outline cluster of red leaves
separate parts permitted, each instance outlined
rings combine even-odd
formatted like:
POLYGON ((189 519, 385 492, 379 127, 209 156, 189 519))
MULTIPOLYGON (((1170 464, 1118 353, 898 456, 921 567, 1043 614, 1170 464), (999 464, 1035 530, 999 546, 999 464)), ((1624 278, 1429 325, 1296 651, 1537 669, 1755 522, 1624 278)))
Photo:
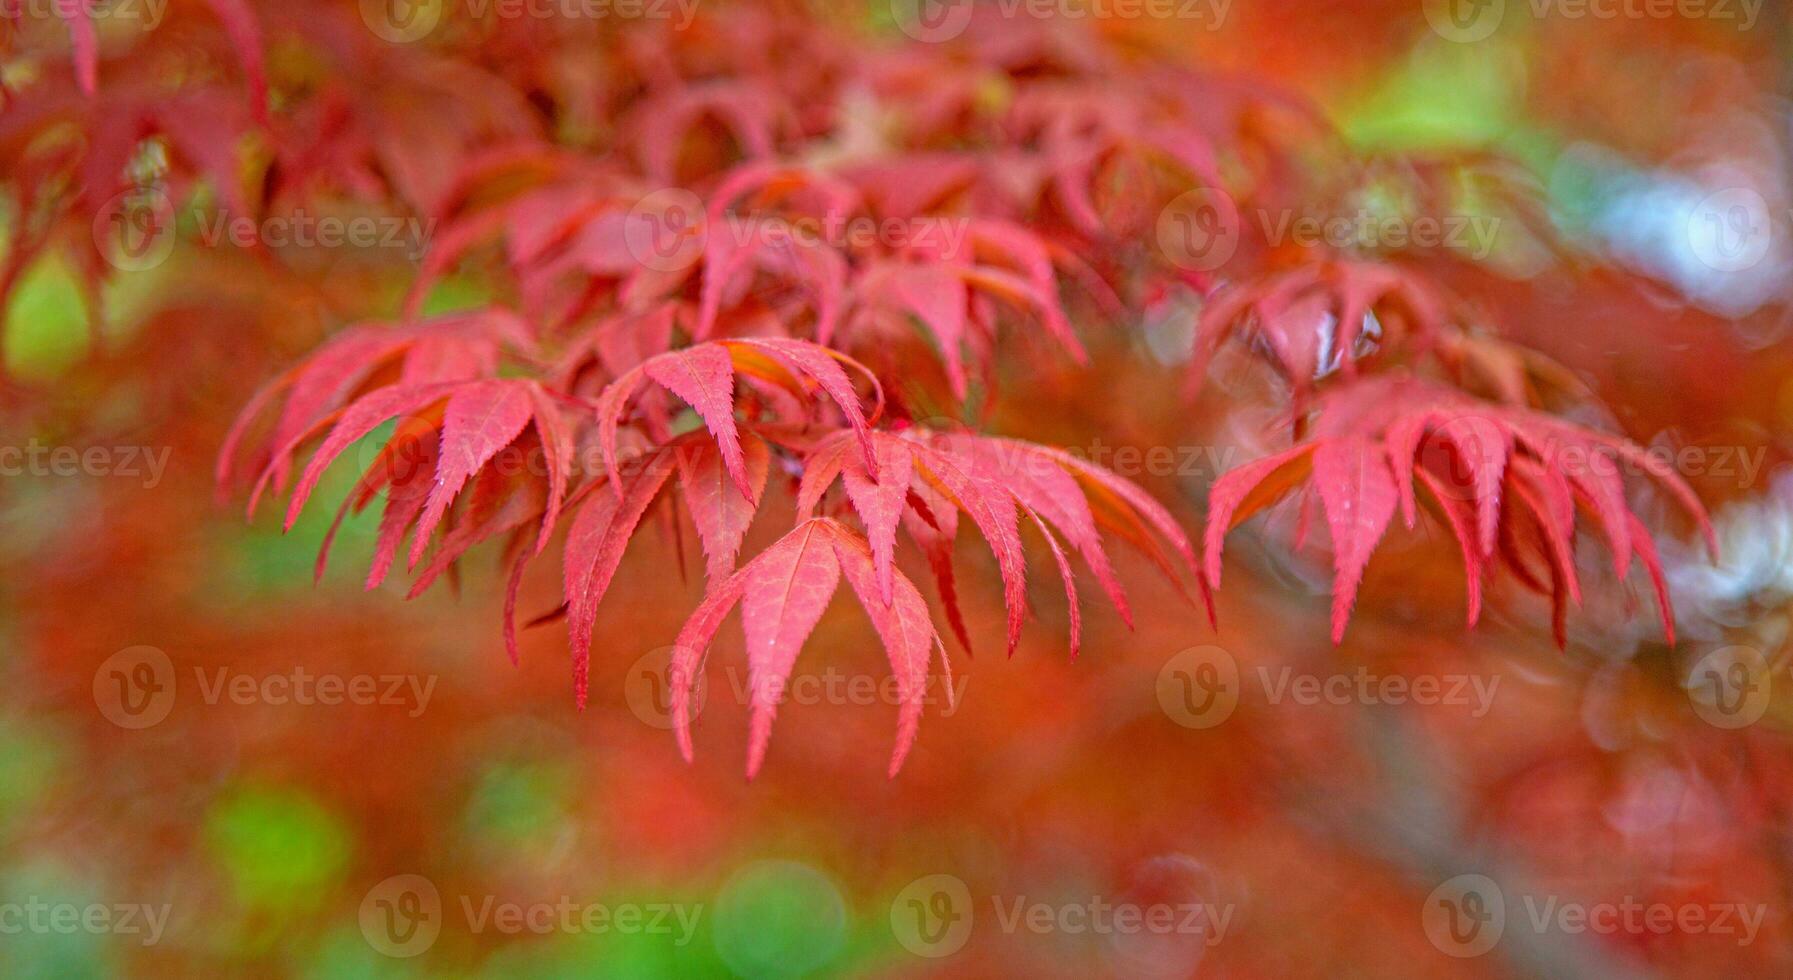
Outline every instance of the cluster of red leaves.
POLYGON ((427 45, 388 45, 368 38, 345 9, 250 14, 240 0, 213 0, 251 92, 227 113, 212 81, 119 116, 135 95, 107 87, 85 17, 71 16, 78 90, 46 83, 11 95, 27 112, 0 122, 0 160, 32 162, 44 120, 71 111, 87 134, 53 162, 77 175, 74 214, 132 182, 131 151, 153 134, 176 150, 157 183, 209 180, 243 213, 330 193, 413 211, 438 228, 398 323, 352 326, 255 397, 221 451, 219 483, 290 492, 289 527, 334 459, 387 423, 394 425, 337 516, 386 498, 368 585, 382 582, 403 549, 421 591, 481 542, 498 540, 509 572, 504 635, 515 658, 515 607, 524 569, 563 529, 564 604, 580 701, 599 605, 637 528, 673 481, 706 555, 707 594, 680 636, 675 680, 680 745, 689 753, 688 684, 722 618, 741 605, 754 695, 749 771, 759 766, 780 687, 843 574, 870 616, 904 694, 893 772, 911 742, 937 637, 921 594, 894 563, 900 528, 929 563, 952 631, 970 646, 956 599, 951 555, 961 512, 992 549, 1002 582, 1012 651, 1026 614, 1021 517, 1040 534, 1060 573, 1078 646, 1075 552, 1124 619, 1130 608, 1105 550, 1104 531, 1139 547, 1175 583, 1217 584, 1223 534, 1312 475, 1336 554, 1335 639, 1342 631, 1366 563, 1398 503, 1412 524, 1418 483, 1464 547, 1474 616, 1482 573, 1497 558, 1562 606, 1580 595, 1569 554, 1577 505, 1597 516, 1621 573, 1634 554, 1656 575, 1655 553, 1616 476, 1565 471, 1552 447, 1633 447, 1525 407, 1530 368, 1523 357, 1470 331, 1459 303, 1388 253, 1308 253, 1295 262, 1254 241, 1217 277, 1191 271, 1146 243, 1163 209, 1190 189, 1223 190, 1243 204, 1337 194, 1334 175, 1309 186, 1311 158, 1341 151, 1311 110, 1272 91, 1134 56, 1075 24, 980 16, 951 44, 875 44, 775 4, 708 9, 687 31, 659 21, 611 29, 453 23, 427 45), (1319 419, 1297 447, 1226 474, 1214 490, 1205 567, 1171 515, 1133 484, 1061 450, 912 424, 930 362, 952 403, 991 393, 1004 339, 1040 337, 1074 361, 1086 356, 1073 322, 1123 322, 1173 290, 1201 299, 1194 363, 1198 380, 1222 343, 1247 342, 1290 384, 1298 430, 1319 419), (302 69, 264 81, 262 30, 357 75, 390 80, 383 97, 322 83, 302 69), (507 279, 505 302, 467 314, 421 318, 432 285, 470 267, 507 279), (774 473, 795 477, 795 528, 738 569, 737 556, 774 473), (1505 403, 1485 403, 1436 381, 1359 379, 1360 372, 1418 355, 1489 383, 1505 403), (267 145, 260 191, 250 198, 235 157, 250 126, 267 145), (1474 475, 1468 493, 1453 493, 1424 451, 1435 442, 1474 475))
POLYGON ((1399 505, 1405 524, 1413 528, 1420 499, 1449 529, 1461 548, 1468 584, 1468 620, 1473 625, 1479 616, 1484 572, 1497 561, 1523 583, 1552 597, 1556 640, 1563 643, 1565 605, 1582 601, 1573 545, 1578 510, 1596 518, 1610 550, 1615 574, 1624 579, 1635 556, 1651 577, 1666 637, 1673 643, 1673 613, 1652 537, 1629 507, 1621 468, 1632 465, 1657 479, 1697 521, 1715 555, 1717 544, 1700 502, 1673 469, 1624 439, 1589 430, 1520 406, 1488 404, 1432 382, 1390 374, 1329 391, 1310 436, 1289 449, 1228 471, 1213 486, 1207 525, 1206 575, 1217 585, 1221 575, 1221 555, 1225 533, 1312 480, 1301 501, 1304 524, 1312 496, 1319 499, 1331 537, 1336 573, 1333 600, 1333 638, 1340 640, 1367 563, 1399 505))

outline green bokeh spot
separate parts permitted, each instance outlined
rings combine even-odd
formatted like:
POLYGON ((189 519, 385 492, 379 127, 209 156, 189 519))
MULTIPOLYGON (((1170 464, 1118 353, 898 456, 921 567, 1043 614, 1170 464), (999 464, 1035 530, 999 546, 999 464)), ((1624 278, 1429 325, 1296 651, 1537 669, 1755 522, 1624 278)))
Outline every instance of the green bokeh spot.
POLYGON ((441 974, 427 974, 413 961, 394 959, 376 951, 356 929, 347 927, 327 935, 296 973, 302 980, 412 980, 426 976, 437 977, 441 974))
MULTIPOLYGON (((229 560, 214 564, 213 595, 255 598, 286 592, 313 593, 315 562, 337 509, 394 430, 397 422, 387 422, 344 451, 326 471, 290 532, 281 532, 288 499, 269 493, 264 496, 255 526, 234 524, 221 529, 227 538, 220 544, 229 560), (276 515, 270 521, 262 511, 276 515)), ((324 584, 360 592, 386 498, 381 494, 360 513, 347 513, 335 539, 324 584)), ((302 471, 306 458, 302 456, 294 470, 302 471)))
POLYGON ((573 787, 573 777, 569 766, 559 763, 535 763, 523 765, 501 764, 492 766, 483 773, 467 807, 467 824, 476 835, 492 842, 512 847, 553 838, 568 815, 568 803, 573 787))
POLYGON ((1355 144, 1377 150, 1500 145, 1512 139, 1519 125, 1524 72, 1520 42, 1493 38, 1478 44, 1455 44, 1429 37, 1414 48, 1405 64, 1390 73, 1371 91, 1336 108, 1340 127, 1355 144))
POLYGON ((425 297, 421 312, 427 317, 480 308, 489 305, 493 299, 492 291, 482 283, 468 277, 449 277, 436 282, 425 297))
POLYGON ((516 940, 487 957, 478 974, 481 980, 579 980, 597 976, 612 980, 639 980, 723 978, 737 977, 705 939, 713 909, 706 896, 674 896, 639 894, 626 894, 600 899, 613 909, 627 903, 642 906, 669 904, 680 906, 691 931, 670 912, 665 921, 667 931, 653 933, 608 931, 516 940))
POLYGON ((17 719, 0 720, 0 829, 8 829, 40 799, 62 767, 61 744, 50 733, 28 725, 17 719))
POLYGON ((33 263, 22 276, 5 313, 5 368, 10 375, 28 381, 51 381, 87 355, 91 343, 80 281, 74 270, 58 257, 44 257, 33 263))
POLYGON ((716 899, 712 934, 715 950, 734 972, 744 977, 801 977, 832 966, 846 944, 847 914, 840 891, 832 878, 805 863, 768 859, 745 867, 727 882, 716 899))
MULTIPOLYGON (((30 928, 28 920, 20 919, 21 931, 0 937, 0 975, 10 980, 100 980, 121 975, 111 944, 140 942, 145 936, 95 934, 79 929, 72 933, 62 933, 50 928, 30 928)), ((81 907, 102 901, 97 890, 74 879, 67 870, 48 863, 36 863, 0 876, 0 892, 8 901, 27 902, 33 899, 43 903, 81 907)))
POLYGON ((244 786, 224 795, 206 816, 204 831, 206 847, 230 878, 239 899, 246 904, 276 911, 315 906, 340 879, 352 848, 352 833, 342 820, 306 793, 292 788, 244 786))

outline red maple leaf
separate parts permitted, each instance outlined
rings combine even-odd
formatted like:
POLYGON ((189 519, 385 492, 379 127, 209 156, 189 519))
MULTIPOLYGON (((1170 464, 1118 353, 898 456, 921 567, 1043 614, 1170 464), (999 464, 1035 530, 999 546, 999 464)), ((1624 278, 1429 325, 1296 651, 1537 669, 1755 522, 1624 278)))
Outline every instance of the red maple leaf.
POLYGON ((1552 597, 1557 641, 1562 644, 1565 603, 1581 601, 1572 548, 1578 510, 1599 522, 1618 576, 1625 576, 1635 554, 1653 581, 1666 634, 1673 640, 1672 610, 1651 536, 1629 507, 1621 467, 1633 466, 1651 475, 1698 522, 1714 554, 1718 549, 1702 505, 1679 476, 1636 444, 1522 407, 1485 403, 1436 383, 1405 376, 1368 378, 1324 395, 1311 436, 1288 450, 1237 467, 1217 479, 1211 493, 1206 534, 1206 575, 1217 588, 1221 574, 1221 555, 1226 533, 1311 480, 1325 515, 1334 553, 1333 640, 1341 640, 1367 561, 1399 506, 1409 528, 1415 522, 1418 486, 1461 545, 1469 586, 1469 619, 1478 617, 1483 571, 1496 562, 1552 597), (1544 575, 1532 572, 1532 557, 1541 558, 1544 575))

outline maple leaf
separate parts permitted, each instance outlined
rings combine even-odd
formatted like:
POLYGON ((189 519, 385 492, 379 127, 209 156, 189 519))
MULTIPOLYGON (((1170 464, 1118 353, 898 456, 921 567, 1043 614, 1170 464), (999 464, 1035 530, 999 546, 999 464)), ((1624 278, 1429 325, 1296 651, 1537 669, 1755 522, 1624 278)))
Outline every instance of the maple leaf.
MULTIPOLYGON (((259 26, 244 0, 206 0, 209 6, 224 28, 241 59, 258 119, 266 123, 267 84, 261 47, 259 26)), ((64 20, 70 35, 75 74, 78 86, 85 95, 93 96, 97 89, 99 49, 93 11, 99 0, 58 0, 53 5, 56 14, 64 20)))
MULTIPOLYGON (((420 592, 473 544, 538 520, 534 552, 542 550, 557 521, 572 477, 572 458, 559 404, 536 382, 518 379, 431 382, 376 389, 329 417, 336 420, 310 459, 291 496, 283 526, 290 531, 328 466, 345 450, 391 419, 401 421, 342 505, 320 552, 317 573, 321 576, 335 530, 351 507, 359 512, 383 489, 389 492, 367 585, 371 589, 382 582, 406 533, 413 535, 407 567, 417 569, 437 531, 471 481, 472 501, 460 511, 412 594, 420 592), (542 488, 524 464, 498 457, 528 430, 545 463, 546 481, 542 488)), ((270 479, 272 464, 257 483, 256 496, 270 479)), ((321 425, 295 439, 295 446, 308 441, 321 425)))
POLYGON ((487 177, 485 187, 492 189, 557 155, 539 141, 539 119, 522 92, 487 68, 463 60, 436 56, 422 46, 361 43, 365 32, 343 36, 309 17, 296 17, 285 26, 314 41, 313 51, 331 63, 330 82, 277 118, 274 163, 267 174, 269 200, 343 193, 367 202, 405 210, 423 219, 446 225, 455 205, 467 203, 469 174, 487 177), (494 157, 515 164, 520 154, 527 162, 495 175, 494 157), (453 105, 454 112, 417 113, 417 105, 453 105), (360 85, 342 80, 378 76, 380 85, 360 85))
POLYGON ((814 334, 818 343, 829 343, 843 300, 849 260, 820 234, 838 226, 860 208, 859 194, 852 186, 815 170, 778 165, 745 165, 725 175, 708 201, 703 229, 702 288, 696 335, 701 340, 713 335, 723 305, 740 301, 751 285, 758 270, 798 284, 812 296, 815 306, 814 334), (746 205, 745 214, 738 213, 737 205, 746 205))
MULTIPOLYGON (((955 630, 969 647, 951 583, 950 547, 958 513, 963 512, 990 544, 1003 580, 1010 651, 1017 643, 1025 612, 1025 563, 1016 517, 1024 512, 1048 543, 1070 603, 1071 651, 1077 653, 1081 622, 1074 577, 1060 535, 1082 556, 1129 625, 1131 612, 1106 556, 1099 528, 1108 528, 1143 549, 1177 582, 1174 566, 1157 539, 1163 538, 1188 570, 1197 570, 1193 549, 1170 515, 1137 488, 1111 473, 1061 451, 1018 442, 922 432, 860 431, 841 428, 808 443, 788 443, 804 454, 797 503, 799 525, 806 526, 830 486, 838 480, 867 529, 852 559, 806 550, 781 574, 827 581, 830 593, 843 568, 864 601, 877 604, 874 620, 895 608, 898 616, 879 631, 906 634, 911 619, 927 620, 925 604, 911 616, 913 587, 893 563, 899 525, 928 554, 955 630)), ((789 430, 743 423, 728 444, 707 431, 685 433, 631 459, 607 465, 605 480, 585 486, 567 537, 563 584, 578 703, 584 704, 588 683, 590 650, 596 614, 636 530, 677 471, 687 510, 704 543, 707 558, 705 606, 693 615, 693 623, 720 618, 713 605, 739 600, 746 569, 771 567, 763 554, 734 573, 734 558, 760 500, 770 459, 768 441, 787 445, 789 430), (737 486, 723 463, 724 445, 739 445, 749 485, 737 486), (613 492, 593 491, 603 483, 613 492)), ((825 601, 798 608, 789 624, 798 634, 794 643, 763 637, 753 643, 786 651, 791 657, 825 601)), ((766 677, 788 676, 788 660, 769 659, 766 677)), ((756 727, 755 769, 769 714, 756 727)), ((759 342, 739 341, 698 346, 719 350, 732 342, 751 352, 759 342)), ((800 341, 782 341, 787 350, 806 350, 800 341)), ((506 638, 514 636, 508 601, 506 638)))
POLYGON ((258 482, 284 488, 293 461, 291 455, 375 383, 414 386, 494 377, 503 351, 533 347, 527 324, 506 311, 495 308, 471 313, 453 314, 410 324, 362 323, 338 333, 311 355, 258 390, 237 417, 221 445, 214 475, 221 489, 230 486, 239 473, 259 474, 258 482), (243 466, 243 449, 255 426, 278 400, 281 406, 264 443, 243 466))
POLYGON ((688 225, 701 227, 701 215, 668 212, 678 201, 653 201, 646 185, 602 167, 578 162, 544 144, 520 143, 501 153, 470 160, 442 194, 443 200, 467 202, 444 216, 442 230, 432 237, 405 303, 408 314, 420 309, 432 286, 482 245, 501 240, 504 256, 519 284, 524 310, 545 322, 570 322, 586 312, 600 296, 593 295, 593 282, 615 281, 618 301, 628 310, 639 311, 672 296, 689 277, 694 259, 670 264, 646 261, 637 251, 660 247, 662 238, 688 225), (646 227, 646 237, 631 238, 630 222, 646 227))
POLYGON ((744 494, 726 475, 719 446, 695 432, 680 436, 620 465, 603 479, 617 489, 615 493, 591 492, 583 496, 568 532, 563 564, 564 590, 575 673, 576 701, 585 704, 591 636, 599 605, 640 522, 676 471, 686 510, 699 535, 706 557, 706 581, 711 589, 734 571, 736 555, 760 504, 771 460, 770 447, 757 431, 749 430, 742 434, 741 447, 751 492, 744 494))
POLYGON ((1161 537, 1190 572, 1198 568, 1193 548, 1173 518, 1143 491, 1109 471, 1058 449, 1018 441, 912 428, 899 433, 873 432, 879 473, 868 474, 860 457, 847 452, 848 432, 820 439, 806 459, 796 504, 800 518, 814 514, 829 486, 839 479, 854 510, 865 525, 879 588, 891 581, 896 533, 900 525, 928 556, 955 631, 969 647, 957 608, 949 552, 960 511, 970 518, 991 548, 1003 580, 1010 654, 1018 642, 1025 611, 1025 566, 1017 520, 1024 513, 1046 540, 1062 575, 1071 609, 1071 654, 1078 652, 1080 619, 1074 582, 1057 537, 1061 535, 1082 558, 1124 620, 1131 626, 1131 610, 1106 554, 1099 529, 1114 531, 1153 559, 1174 585, 1180 582, 1175 566, 1158 541, 1161 537))
MULTIPOLYGON (((852 285, 846 342, 853 350, 884 344, 888 338, 900 337, 911 318, 933 339, 954 398, 964 402, 969 392, 966 354, 987 363, 997 346, 1000 311, 1005 307, 1026 318, 1037 318, 1051 337, 1076 363, 1087 363, 1087 355, 1066 314, 1056 267, 1061 264, 1076 266, 1074 260, 1025 228, 985 219, 937 218, 939 234, 921 234, 903 258, 877 258, 862 262, 852 285)), ((1105 283, 1082 267, 1074 267, 1093 294, 1107 305, 1118 307, 1105 283)))
POLYGON ((1169 197, 1154 186, 1156 176, 1166 170, 1179 176, 1183 185, 1222 187, 1214 145, 1195 117, 1175 103, 1155 98, 1146 86, 1126 85, 1129 97, 1116 98, 1114 92, 1095 90, 1080 80, 1031 85, 1016 96, 1007 121, 1012 140, 1036 147, 1056 203, 1080 234, 1101 241, 1118 232, 1135 232, 1146 215, 1154 216, 1161 197, 1169 197), (1125 198, 1110 209, 1127 216, 1118 229, 1097 202, 1097 190, 1115 186, 1125 198))
POLYGON ((1438 291, 1417 274, 1383 262, 1325 261, 1270 275, 1242 286, 1224 288, 1206 301, 1197 323, 1191 382, 1199 388, 1214 354, 1227 341, 1242 337, 1262 351, 1293 388, 1297 413, 1313 382, 1336 371, 1348 379, 1357 376, 1360 361, 1377 348, 1408 342, 1425 348, 1446 325, 1447 307, 1438 291), (1374 315, 1378 333, 1375 337, 1366 336, 1366 317, 1374 315))
POLYGON ((90 8, 95 0, 66 0, 55 5, 57 14, 63 18, 69 30, 76 78, 82 92, 92 96, 97 87, 98 55, 98 39, 90 8))
POLYGON ((1581 601, 1572 555, 1576 513, 1585 511, 1599 523, 1617 575, 1624 578, 1635 557, 1652 579, 1666 636, 1674 641, 1672 610, 1652 538, 1628 505, 1621 466, 1631 466, 1646 472, 1697 521, 1715 556, 1718 546, 1699 500, 1675 472, 1636 444, 1519 406, 1486 403, 1434 382, 1398 376, 1366 379, 1323 396, 1311 438, 1289 449, 1235 468, 1217 479, 1211 491, 1206 534, 1206 577, 1218 588, 1225 534, 1312 479, 1331 533, 1335 568, 1332 617, 1333 642, 1341 641, 1367 561, 1399 506, 1409 528, 1415 523, 1418 485, 1458 542, 1466 564, 1470 624, 1479 614, 1485 571, 1496 562, 1552 598, 1556 639, 1564 643, 1563 615, 1568 603, 1581 601), (1528 558, 1542 557, 1544 575, 1533 573, 1528 558))
POLYGON ((631 139, 627 141, 641 161, 643 170, 650 179, 665 184, 677 181, 679 156, 691 130, 703 119, 719 120, 733 138, 741 153, 749 159, 767 159, 774 155, 780 134, 794 128, 794 113, 770 87, 745 80, 729 79, 685 86, 643 99, 635 111, 631 139))
MULTIPOLYGON (((879 431, 885 384, 933 383, 908 352, 929 345, 957 402, 998 378, 1002 346, 1016 333, 1086 360, 1074 322, 1136 321, 1135 296, 1171 287, 1134 246, 1176 192, 1229 179, 1265 208, 1332 195, 1340 183, 1307 168, 1338 165, 1355 191, 1364 177, 1407 176, 1426 213, 1446 213, 1453 172, 1419 161, 1359 161, 1304 103, 1254 83, 1153 66, 1079 28, 980 8, 959 40, 868 49, 780 6, 707 12, 688 32, 654 20, 626 31, 567 31, 497 18, 416 46, 373 43, 352 10, 282 18, 279 99, 270 104, 263 41, 248 0, 210 0, 212 48, 235 47, 249 94, 180 80, 130 84, 131 48, 108 45, 104 93, 89 0, 69 0, 75 83, 46 72, 0 115, 0 152, 22 214, 97 207, 135 181, 147 143, 162 155, 154 185, 182 200, 208 182, 241 214, 335 194, 437 223, 397 324, 353 325, 254 396, 221 447, 218 481, 285 493, 290 527, 335 459, 385 425, 393 429, 340 504, 317 560, 320 575, 343 517, 384 499, 367 585, 383 583, 403 552, 416 596, 485 542, 502 542, 505 648, 517 660, 515 612, 524 571, 565 525, 561 578, 577 701, 585 704, 596 619, 629 545, 655 512, 678 535, 689 518, 703 553, 705 595, 681 635, 679 744, 689 758, 688 685, 723 617, 743 606, 752 694, 748 774, 758 771, 794 660, 844 577, 874 622, 902 692, 893 774, 913 742, 937 631, 897 552, 905 535, 933 573, 950 630, 970 649, 952 565, 959 526, 968 521, 995 557, 1012 654, 1027 614, 1025 527, 1042 536, 1067 598, 1070 653, 1082 642, 1076 561, 1131 627, 1133 611, 1107 550, 1114 536, 1138 548, 1177 585, 1192 571, 1210 614, 1226 530, 1300 489, 1303 528, 1320 513, 1334 552, 1333 635, 1340 640, 1370 558, 1398 511, 1411 527, 1422 504, 1448 527, 1465 561, 1472 623, 1494 568, 1550 595, 1556 633, 1581 593, 1574 548, 1577 520, 1594 520, 1621 576, 1641 562, 1669 619, 1658 559, 1617 471, 1582 469, 1570 457, 1597 451, 1648 468, 1637 446, 1530 411, 1575 384, 1528 352, 1461 329, 1447 295, 1405 265, 1340 259, 1258 270, 1208 296, 1194 341, 1197 381, 1223 344, 1242 340, 1290 381, 1300 445, 1227 473, 1213 488, 1204 563, 1169 513, 1138 487, 1061 449, 903 424, 879 431), (496 264, 520 315, 496 309, 427 320, 417 314, 448 274, 496 264), (743 564, 742 547, 777 473, 795 479, 797 527, 743 564), (1430 355, 1458 387, 1502 400, 1494 406, 1429 381, 1359 379, 1400 349, 1430 355), (907 241, 803 233, 892 218, 946 233, 907 241), (1334 376, 1312 417, 1305 409, 1318 380, 1334 376), (544 469, 512 466, 517 453, 542 455, 544 469)), ((0 296, 51 236, 21 220, 0 275, 0 296)), ((1509 205, 1505 173, 1466 192, 1509 205)), ((1703 523, 1698 503, 1673 474, 1654 474, 1703 523)), ((106 270, 88 255, 93 293, 106 270)))
POLYGON ((387 422, 398 420, 393 432, 341 504, 320 549, 315 574, 322 577, 336 532, 349 512, 363 511, 383 491, 386 496, 366 585, 373 589, 385 580, 407 534, 412 539, 406 567, 420 570, 410 594, 419 594, 477 543, 509 534, 513 551, 529 557, 545 549, 576 478, 573 439, 564 412, 581 404, 532 380, 497 378, 501 355, 533 346, 524 323, 504 310, 491 309, 402 325, 367 324, 346 330, 305 362, 265 386, 237 418, 220 451, 216 476, 222 488, 244 469, 257 474, 249 499, 250 515, 269 486, 283 491, 297 455, 308 443, 318 443, 289 499, 284 527, 292 528, 326 469, 350 447, 387 422), (242 448, 266 411, 284 395, 265 442, 242 467, 242 448), (523 531, 534 528, 534 547, 524 548, 523 531), (433 542, 437 548, 427 564, 423 562, 433 542), (542 466, 529 464, 539 452, 542 466))
POLYGON ((597 610, 625 548, 644 514, 676 468, 689 512, 705 548, 710 585, 731 570, 745 532, 760 501, 771 461, 758 432, 744 431, 736 416, 736 371, 798 397, 817 390, 829 398, 849 426, 843 431, 859 441, 867 468, 874 472, 872 433, 844 365, 864 371, 849 358, 811 343, 779 338, 747 338, 705 343, 648 358, 610 384, 592 405, 610 493, 595 493, 581 504, 568 535, 564 582, 579 703, 584 704, 591 632, 597 610), (695 433, 671 439, 663 407, 651 410, 643 420, 658 446, 639 460, 621 461, 618 452, 618 431, 629 408, 650 380, 690 405, 704 423, 709 439, 699 442, 695 433))
POLYGON ((103 338, 104 286, 115 273, 118 256, 105 250, 120 231, 131 245, 159 247, 174 237, 177 208, 190 204, 202 183, 209 183, 230 211, 243 215, 255 214, 241 155, 252 126, 240 95, 224 85, 190 86, 171 93, 159 85, 140 83, 109 86, 103 97, 86 97, 51 84, 31 87, 16 95, 0 85, 0 169, 21 220, 14 222, 0 274, 0 301, 6 300, 26 266, 57 241, 57 232, 68 235, 69 255, 78 263, 93 337, 103 338))
MULTIPOLYGON (((614 472, 617 467, 617 434, 626 412, 650 380, 694 409, 714 438, 729 476, 744 497, 757 498, 749 479, 735 420, 737 371, 803 397, 815 389, 828 396, 859 438, 869 465, 874 468, 868 422, 844 365, 853 367, 870 380, 881 408, 882 394, 874 376, 851 359, 819 345, 798 340, 777 338, 743 338, 703 343, 651 357, 617 378, 599 396, 594 407, 606 469, 614 472)), ((651 434, 663 441, 669 424, 662 406, 650 405, 645 418, 651 434)), ((621 483, 612 486, 621 495, 621 483)))
POLYGON ((669 671, 672 687, 672 718, 680 751, 688 761, 694 756, 690 732, 690 702, 694 684, 714 635, 732 609, 740 604, 747 645, 751 722, 746 773, 750 780, 759 772, 769 740, 771 725, 800 650, 844 576, 871 620, 888 656, 897 684, 899 707, 898 732, 888 771, 893 778, 900 769, 916 737, 931 660, 937 650, 950 685, 950 667, 919 592, 902 572, 894 572, 888 598, 884 597, 869 544, 855 531, 829 518, 809 518, 709 592, 679 633, 669 671))

